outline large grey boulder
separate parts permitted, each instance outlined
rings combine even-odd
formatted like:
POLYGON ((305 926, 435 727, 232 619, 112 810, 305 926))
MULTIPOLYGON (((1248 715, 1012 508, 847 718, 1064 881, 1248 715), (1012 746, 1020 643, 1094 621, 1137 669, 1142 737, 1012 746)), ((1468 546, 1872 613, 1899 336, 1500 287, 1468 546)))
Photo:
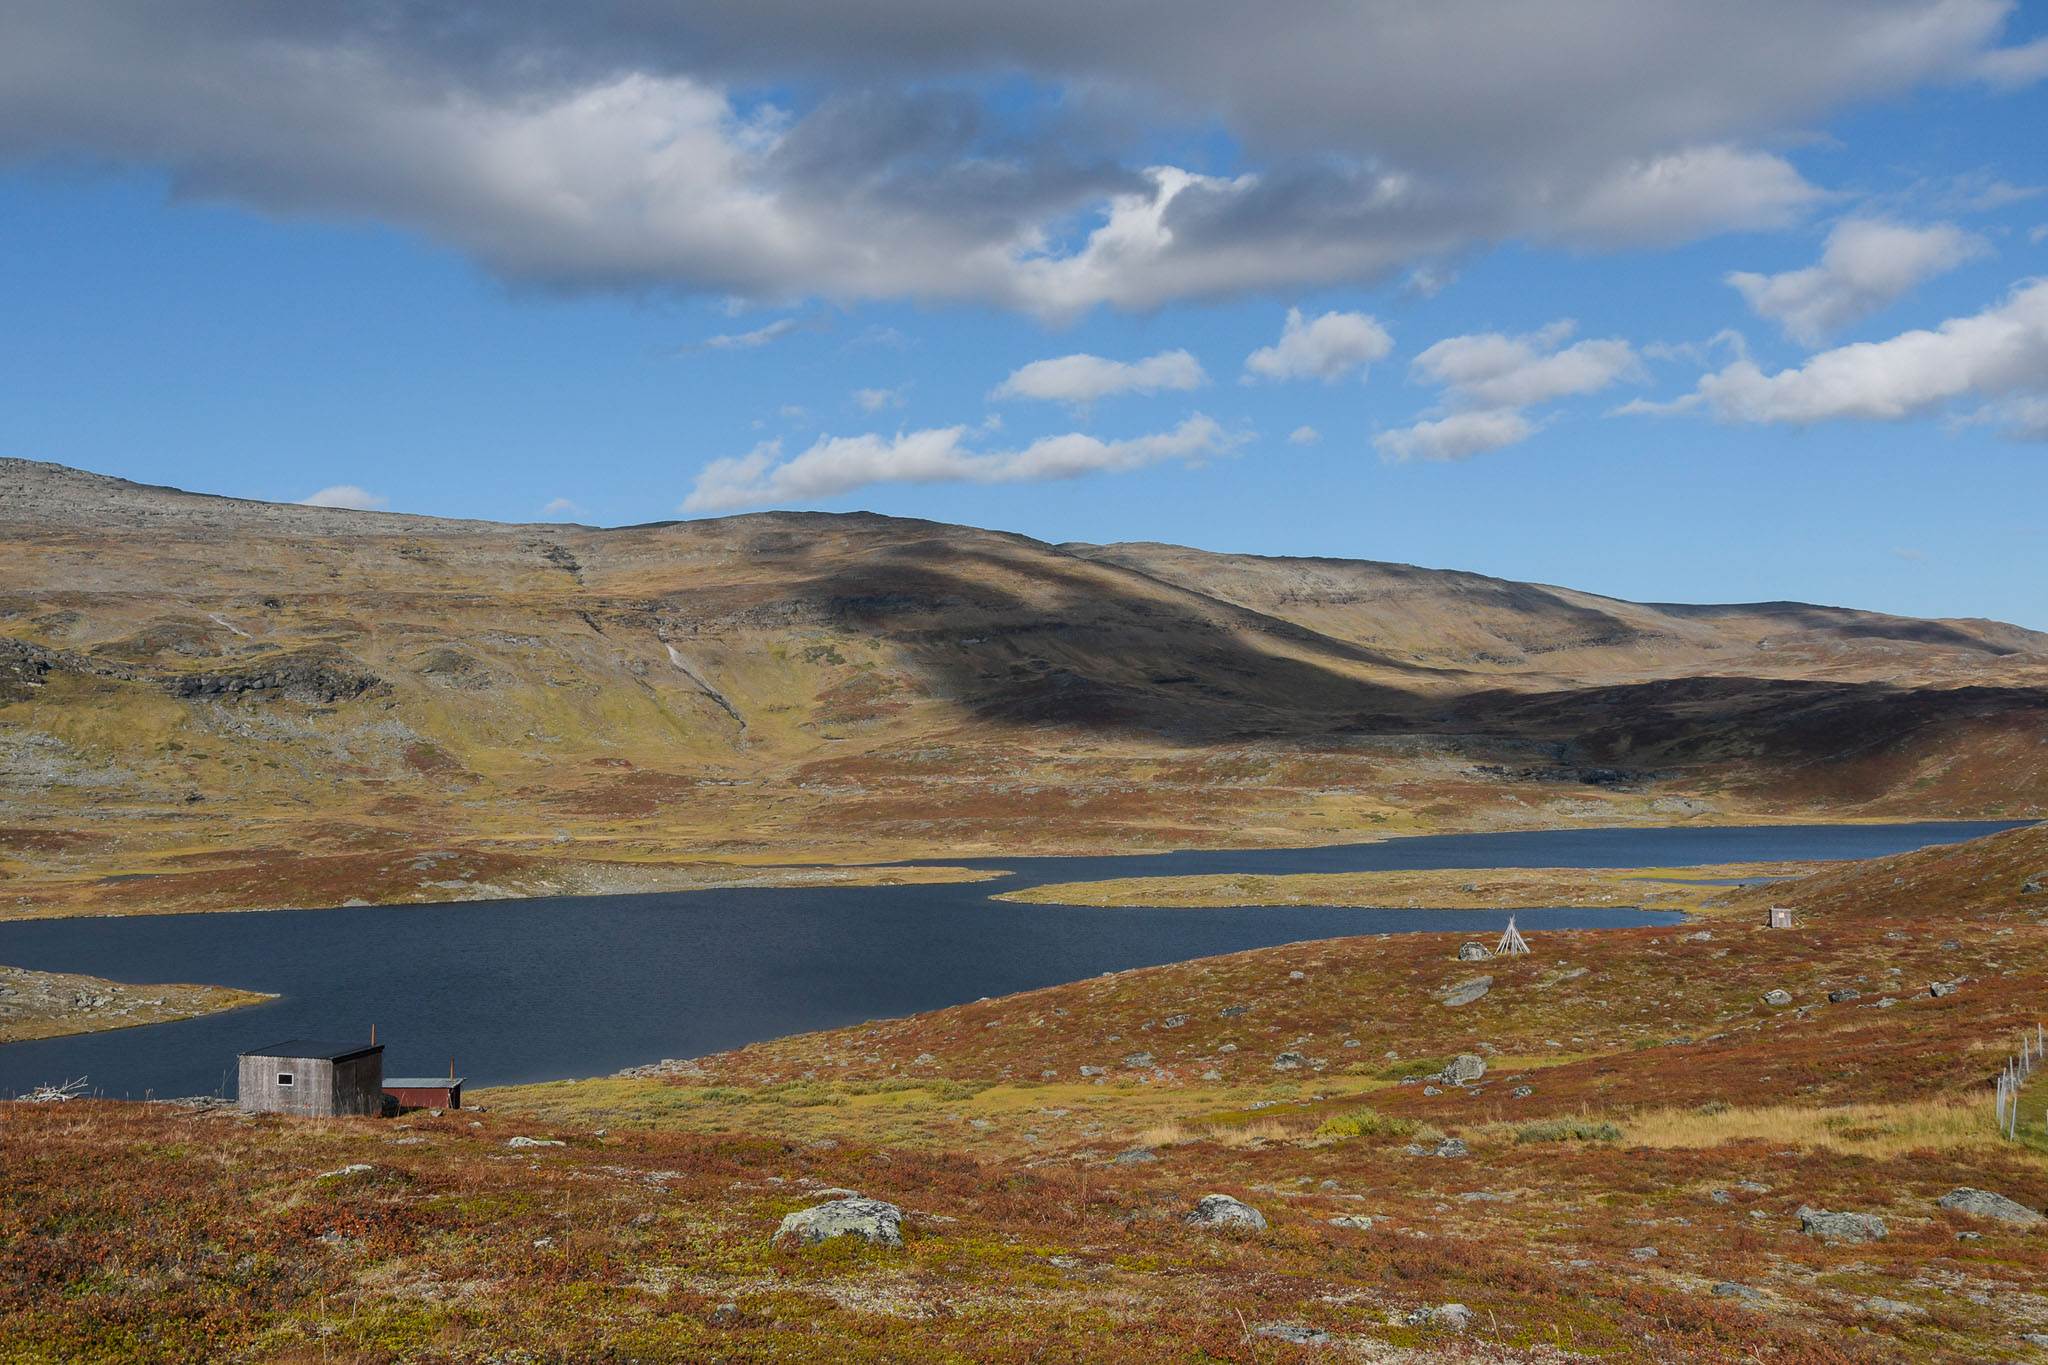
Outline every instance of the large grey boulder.
POLYGON ((1473 1083, 1484 1077, 1487 1067, 1485 1060, 1476 1054, 1461 1054, 1438 1074, 1438 1079, 1447 1084, 1462 1085, 1473 1083))
POLYGON ((1260 1211, 1228 1195, 1213 1193, 1204 1196, 1183 1217, 1182 1221, 1190 1227, 1209 1229, 1231 1229, 1264 1230, 1269 1225, 1260 1211))
POLYGON ((2048 1223, 2048 1217, 2037 1211, 2001 1195, 1969 1187, 1959 1187, 1936 1200, 1940 1207, 1973 1216, 1989 1218, 2020 1225, 2031 1226, 2048 1223))
POLYGON ((1463 961, 1473 961, 1486 960, 1491 956, 1491 952, 1484 944, 1476 942, 1467 942, 1458 949, 1458 960, 1463 961))
POLYGON ((1762 997, 1763 1002, 1774 1007, 1781 1008, 1793 1004, 1793 998, 1790 993, 1782 989, 1774 989, 1765 993, 1762 997))
POLYGON ((1860 1243, 1878 1240, 1888 1236, 1888 1227, 1882 1219, 1874 1215, 1846 1212, 1833 1212, 1802 1205, 1796 1212, 1802 1232, 1827 1242, 1860 1243))
POLYGON ((1455 1008, 1470 1004, 1486 995, 1494 982, 1492 976, 1478 976, 1444 989, 1438 997, 1443 1006, 1455 1008))
POLYGON ((900 1232, 903 1213, 896 1205, 880 1200, 856 1197, 840 1199, 790 1214, 783 1219, 773 1239, 777 1244, 790 1242, 806 1246, 819 1244, 841 1236, 858 1236, 878 1246, 899 1247, 903 1245, 900 1232))

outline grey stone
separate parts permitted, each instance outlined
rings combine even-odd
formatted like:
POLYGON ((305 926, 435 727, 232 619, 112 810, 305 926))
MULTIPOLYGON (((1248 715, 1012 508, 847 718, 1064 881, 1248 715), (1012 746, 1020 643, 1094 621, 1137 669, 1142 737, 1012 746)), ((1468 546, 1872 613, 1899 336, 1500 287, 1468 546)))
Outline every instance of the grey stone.
POLYGON ((1177 1014, 1162 1020, 1161 1028, 1173 1029, 1181 1027, 1189 1022, 1189 1016, 1185 1014, 1177 1014))
POLYGON ((1827 998, 1830 1003, 1842 1003, 1860 998, 1860 991, 1852 988, 1843 988, 1828 992, 1827 998))
POLYGON ((1489 959, 1491 955, 1490 951, 1484 944, 1476 942, 1469 942, 1462 945, 1458 951, 1458 961, 1477 961, 1489 959))
POLYGON ((1477 1081, 1486 1074, 1487 1064, 1483 1058, 1475 1054, 1461 1054, 1438 1074, 1438 1079, 1447 1084, 1464 1085, 1477 1081))
POLYGON ((1933 982, 1929 988, 1930 996, 1938 998, 1953 994, 1958 990, 1958 986, 1952 982, 1933 982))
POLYGON ((1462 1332, 1475 1316, 1464 1304, 1448 1303, 1442 1305, 1417 1309, 1406 1315, 1404 1324, 1410 1326, 1440 1325, 1462 1332))
POLYGON ((1959 1187, 1937 1199, 1937 1204, 1942 1208, 1978 1217, 1984 1217, 2025 1226, 2032 1226, 2048 1223, 2048 1218, 2041 1213, 2004 1196, 1970 1187, 1959 1187))
POLYGON ((1079 1069, 1081 1077, 1093 1077, 1105 1075, 1108 1068, 1083 1065, 1079 1069))
POLYGON ((1248 1012, 1249 1006, 1245 1005, 1230 1005, 1222 1008, 1219 1012, 1219 1018, 1232 1018, 1241 1016, 1248 1012))
POLYGON ((1432 1155, 1442 1158, 1463 1158, 1469 1155, 1467 1144, 1460 1138, 1445 1138, 1434 1150, 1432 1155))
POLYGON ((1297 1323, 1272 1322, 1259 1324, 1252 1328, 1252 1335, 1276 1339, 1298 1345, 1326 1345, 1332 1340, 1329 1332, 1324 1329, 1297 1323))
POLYGON ((2039 1347, 2048 1348, 2048 1334, 2040 1333, 2021 1333, 2018 1339, 2023 1342, 2039 1347))
POLYGON ((1127 1055, 1122 1059, 1123 1065, 1128 1068, 1150 1068, 1154 1063, 1153 1055, 1148 1052, 1136 1052, 1127 1055))
POLYGON ((540 1139, 519 1135, 508 1139, 506 1145, 512 1148, 558 1147, 566 1145, 563 1141, 551 1139, 540 1139))
POLYGON ((1631 1249, 1628 1254, 1632 1259, 1641 1260, 1657 1259, 1659 1255, 1658 1249, 1650 1246, 1644 1246, 1631 1249))
POLYGON ((840 1199, 793 1213, 783 1219, 773 1239, 779 1243, 793 1241, 800 1245, 816 1245, 841 1236, 858 1236, 878 1246, 902 1247, 900 1228, 903 1216, 899 1207, 884 1201, 856 1197, 840 1199))
POLYGON ((1437 997, 1444 1006, 1454 1008, 1473 1003, 1487 994, 1493 983, 1492 976, 1478 976, 1447 988, 1437 997))
POLYGON ((1422 1093, 1426 1096, 1435 1096, 1440 1095, 1444 1092, 1441 1088, 1435 1085, 1426 1085, 1423 1089, 1422 1093))
POLYGON ((1329 1225, 1357 1230, 1370 1230, 1374 1224, 1374 1217, 1363 1215, 1339 1215, 1327 1219, 1329 1225))
POLYGON ((1714 1285, 1711 1291, 1713 1295, 1723 1297, 1735 1297, 1754 1302, 1763 1301, 1764 1295, 1753 1287, 1734 1282, 1722 1282, 1714 1285))
POLYGON ((1298 1069, 1307 1064, 1307 1059, 1300 1053, 1290 1051, 1279 1053, 1272 1065, 1272 1069, 1277 1070, 1298 1069))
POLYGON ((1159 1160, 1156 1154, 1149 1149, 1141 1148, 1135 1148, 1121 1153, 1113 1159, 1115 1165, 1131 1165, 1155 1162, 1159 1160))
POLYGON ((1228 1195, 1213 1193, 1204 1196, 1183 1216, 1182 1221, 1190 1227, 1206 1229, 1235 1229, 1265 1230, 1268 1225, 1265 1217, 1256 1209, 1228 1195))
POLYGON ((737 1303, 727 1302, 719 1304, 709 1318, 714 1326, 726 1326, 738 1320, 740 1313, 737 1303))
POLYGON ((2030 877, 2023 883, 2020 894, 2027 895, 2048 893, 2048 874, 2030 877))
POLYGON ((1952 939, 1944 940, 1938 945, 1941 950, 1952 952, 1960 951, 1962 947, 1960 941, 1952 939))
POLYGON ((1790 993, 1782 989, 1774 989, 1765 993, 1762 998, 1763 1002, 1774 1007, 1790 1006, 1793 1002, 1793 998, 1790 993))
POLYGON ((1912 1303, 1881 1297, 1872 1297, 1862 1301, 1862 1306, 1870 1312, 1890 1316, 1924 1316, 1925 1310, 1912 1303))
POLYGON ((1511 1092, 1511 1098, 1526 1098, 1534 1094, 1533 1087, 1525 1085, 1514 1088, 1511 1092))
POLYGON ((1888 1236, 1888 1227, 1882 1219, 1874 1215, 1846 1212, 1833 1212, 1802 1205, 1796 1212, 1803 1233, 1828 1242, 1860 1243, 1878 1240, 1888 1236))

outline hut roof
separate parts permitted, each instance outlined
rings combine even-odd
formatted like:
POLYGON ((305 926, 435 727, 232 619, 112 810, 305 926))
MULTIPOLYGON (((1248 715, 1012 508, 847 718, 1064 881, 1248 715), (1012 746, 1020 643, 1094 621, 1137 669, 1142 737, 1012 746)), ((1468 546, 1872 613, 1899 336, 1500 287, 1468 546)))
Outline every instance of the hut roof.
POLYGON ((383 1051, 382 1044, 340 1044, 302 1039, 292 1039, 244 1051, 237 1055, 245 1057, 279 1057, 341 1061, 383 1051))
POLYGON ((387 1077, 382 1081, 383 1089, 450 1089, 462 1085, 467 1078, 433 1077, 429 1078, 387 1077))

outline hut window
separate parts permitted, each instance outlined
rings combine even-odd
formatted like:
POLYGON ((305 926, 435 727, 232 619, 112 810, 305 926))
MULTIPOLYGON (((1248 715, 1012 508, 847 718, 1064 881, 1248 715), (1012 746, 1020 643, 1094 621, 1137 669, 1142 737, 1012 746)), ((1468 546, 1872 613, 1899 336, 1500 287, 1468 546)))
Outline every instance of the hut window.
POLYGON ((289 1072, 280 1072, 277 1076, 277 1084, 282 1087, 286 1087, 294 1085, 295 1081, 294 1074, 289 1072))

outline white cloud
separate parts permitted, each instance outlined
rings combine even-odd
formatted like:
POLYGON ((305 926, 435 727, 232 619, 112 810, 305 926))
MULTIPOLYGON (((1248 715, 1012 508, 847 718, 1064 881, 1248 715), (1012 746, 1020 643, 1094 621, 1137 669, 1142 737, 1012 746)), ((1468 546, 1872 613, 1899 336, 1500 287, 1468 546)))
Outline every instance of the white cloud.
POLYGON ((362 511, 383 510, 389 506, 388 497, 371 493, 360 487, 352 485, 337 485, 325 488, 299 501, 299 505, 362 511))
POLYGON ((1417 374, 1446 387, 1459 403, 1486 408, 1519 407, 1597 391, 1625 376, 1639 373, 1641 367, 1629 342, 1619 339, 1591 339, 1560 347, 1575 328, 1569 321, 1557 323, 1531 335, 1510 337, 1499 333, 1465 335, 1437 342, 1417 356, 1412 367, 1417 374))
POLYGON ((1778 155, 1723 144, 1691 147, 1617 165, 1563 207, 1545 226, 1545 235, 1578 244, 1606 246, 1679 242, 1714 231, 1781 227, 1796 221, 1801 212, 1826 196, 1805 181, 1791 164, 1778 155))
POLYGON ((1322 439, 1321 434, 1316 428, 1310 425, 1301 425, 1289 434, 1288 441, 1292 444, 1306 446, 1316 444, 1322 439))
POLYGON ((1758 315, 1779 322, 1789 336, 1809 346, 1819 346, 1828 334, 1869 316, 1906 293, 1922 281, 1989 251, 1983 240, 1947 223, 1920 228, 1883 220, 1851 219, 1838 224, 1829 235, 1818 265, 1770 276, 1736 271, 1725 276, 1758 315))
POLYGON ((1438 418, 1424 418, 1407 427, 1382 434, 1374 443, 1389 459, 1459 460, 1523 441, 1539 427, 1523 411, 1529 406, 1599 391, 1624 378, 1640 377, 1643 370, 1633 347, 1622 339, 1589 339, 1565 345, 1575 328, 1571 321, 1560 321, 1529 335, 1473 334, 1443 339, 1423 351, 1410 366, 1414 376, 1442 386, 1449 414, 1438 418))
POLYGON ((728 351, 758 349, 797 332, 830 330, 830 316, 821 312, 805 316, 784 318, 744 333, 714 335, 683 349, 685 353, 696 351, 728 351))
POLYGON ((1085 405, 1107 397, 1133 393, 1152 394, 1164 391, 1190 391, 1205 385, 1209 378, 1201 365, 1187 350, 1168 351, 1136 362, 1119 362, 1088 354, 1078 354, 1032 362, 1017 369, 993 391, 992 397, 1049 400, 1085 405))
POLYGON ((1440 419, 1419 421, 1406 428, 1387 432, 1375 438, 1375 444, 1387 458, 1399 461, 1421 459, 1451 462, 1512 445, 1525 439, 1535 430, 1527 418, 1517 409, 1458 411, 1440 419))
POLYGON ((701 472, 681 511, 721 512, 756 506, 809 502, 833 497, 876 483, 970 482, 986 484, 1066 479, 1097 472, 1128 470, 1169 460, 1193 460, 1225 452, 1238 443, 1213 420, 1198 413, 1167 432, 1108 442, 1079 432, 1041 438, 1018 450, 977 452, 967 446, 976 431, 963 425, 886 436, 824 437, 800 454, 785 459, 780 442, 764 442, 744 457, 715 460, 701 472))
POLYGON ((853 396, 856 402, 864 411, 872 413, 888 408, 902 406, 905 398, 904 389, 900 388, 860 388, 855 390, 853 396))
POLYGON ((1298 308, 1288 310, 1280 341, 1274 346, 1258 348, 1245 361, 1245 382, 1251 382, 1255 377, 1277 382, 1308 378, 1332 382, 1357 369, 1362 380, 1370 363, 1385 357, 1393 348, 1392 336, 1372 315, 1355 312, 1329 312, 1307 321, 1298 308))
MULTIPOLYGON (((797 0, 775 5, 252 5, 243 0, 0 0, 0 157, 71 157, 162 172, 180 200, 228 201, 277 216, 391 224, 459 250, 505 277, 554 289, 691 292, 783 305, 801 297, 972 300, 1064 319, 1101 304, 1140 309, 1233 293, 1374 281, 1493 242, 1529 236, 1609 247, 1784 222, 1819 198, 1765 139, 1822 125, 1833 110, 1971 78, 2009 87, 2039 78, 2044 45, 1998 48, 2012 0, 1552 0, 1526 5, 1313 4, 1262 8, 1165 0, 1045 0, 1041 3, 797 0), (1142 159, 1163 133, 1218 126, 1245 148, 1245 173, 1211 177, 1142 159), (1045 104, 1014 118, 1020 84, 1045 104)), ((716 339, 720 349, 763 345, 773 325, 716 339)))
POLYGON ((1947 320, 1934 330, 1915 329, 1881 341, 1851 344, 1814 354, 1800 366, 1769 375, 1746 357, 1700 379, 1695 392, 1662 408, 1667 411, 1704 407, 1723 422, 1805 424, 1833 420, 1898 421, 1926 414, 1955 401, 1973 399, 2006 400, 1978 410, 1981 420, 2008 421, 2015 435, 2029 435, 2029 406, 2048 396, 2048 280, 2022 281, 2005 300, 1974 315, 1947 320))
POLYGON ((588 515, 587 511, 574 501, 566 497, 555 497, 541 507, 540 516, 545 519, 553 519, 575 517, 579 518, 588 515))

